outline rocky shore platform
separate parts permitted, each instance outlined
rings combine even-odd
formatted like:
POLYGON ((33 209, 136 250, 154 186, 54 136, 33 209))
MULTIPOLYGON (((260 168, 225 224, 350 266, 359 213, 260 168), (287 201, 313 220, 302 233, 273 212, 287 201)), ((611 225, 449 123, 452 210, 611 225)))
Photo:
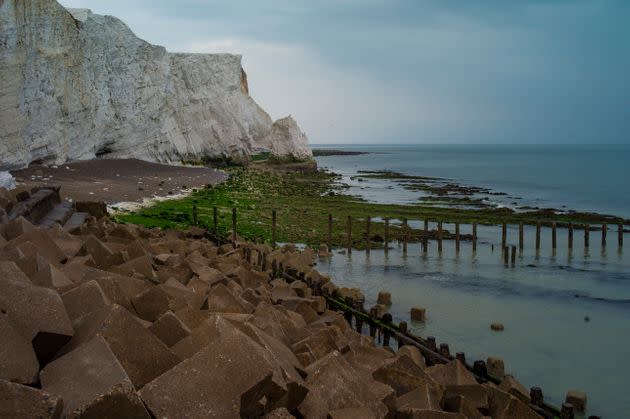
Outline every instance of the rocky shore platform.
POLYGON ((328 308, 326 296, 338 296, 359 302, 364 298, 359 290, 340 288, 313 267, 318 253, 308 249, 300 252, 290 245, 279 249, 243 241, 219 246, 208 239, 205 230, 194 227, 184 231, 167 231, 111 222, 103 210, 104 204, 78 202, 61 216, 52 214, 60 201, 58 188, 39 188, 29 191, 0 192, 0 417, 249 418, 330 418, 334 419, 405 418, 538 418, 525 389, 509 375, 500 385, 478 381, 459 360, 429 367, 416 347, 405 345, 397 349, 378 346, 371 337, 354 332, 341 313, 328 308), (275 266, 289 267, 304 279, 291 282, 273 276, 275 266))
POLYGON ((208 184, 215 184, 226 179, 227 175, 219 171, 206 167, 179 166, 155 163, 134 159, 94 159, 86 161, 79 161, 57 166, 32 164, 28 168, 11 172, 17 181, 25 190, 52 184, 60 186, 65 199, 73 201, 104 201, 109 204, 122 201, 139 202, 144 198, 156 196, 164 197, 176 195, 187 189, 203 187, 208 184))

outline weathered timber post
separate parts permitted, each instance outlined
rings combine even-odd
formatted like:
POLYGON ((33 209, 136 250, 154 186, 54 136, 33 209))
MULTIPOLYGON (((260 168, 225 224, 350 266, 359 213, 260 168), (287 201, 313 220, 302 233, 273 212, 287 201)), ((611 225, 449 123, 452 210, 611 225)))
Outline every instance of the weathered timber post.
POLYGON ((439 221, 438 224, 438 252, 441 253, 442 251, 443 230, 442 227, 442 221, 439 221))
POLYGON ((511 249, 511 266, 514 267, 516 263, 516 246, 512 246, 511 249))
POLYGON ((540 387, 531 387, 530 391, 530 395, 531 403, 534 405, 538 406, 542 406, 544 403, 544 398, 542 390, 540 387))
MULTIPOLYGON (((408 325, 406 321, 401 321, 399 324, 399 331, 402 335, 406 335, 408 330, 408 325)), ((398 341, 398 349, 400 349, 404 344, 404 340, 401 338, 399 338, 398 341)))
POLYGON ((504 247, 506 246, 507 238, 507 225, 506 223, 502 223, 502 232, 501 239, 502 247, 504 247))
MULTIPOLYGON (((391 333, 387 327, 383 331, 383 346, 389 346, 390 341, 391 333)), ((382 318, 383 322, 389 325, 392 321, 393 319, 391 314, 389 313, 385 313, 382 318)))
POLYGON ((428 253, 428 240, 429 224, 429 220, 425 218, 424 223, 424 233, 422 243, 422 249, 424 253, 428 253))
POLYGON ((618 244, 619 248, 623 247, 623 224, 619 223, 618 226, 618 244))
POLYGON ((459 252, 460 250, 460 225, 461 224, 457 223, 455 225, 456 244, 456 252, 459 252))
POLYGON ((574 407, 572 404, 568 403, 563 403, 561 407, 560 415, 560 419, 574 419, 574 407))
POLYGON ((432 336, 428 336, 426 339, 426 345, 430 350, 435 351, 437 350, 435 337, 432 336))
POLYGON ((574 231, 574 227, 572 223, 569 223, 568 230, 568 248, 571 249, 573 248, 573 241, 574 231))
POLYGON ((473 252, 476 252, 477 248, 477 223, 473 223, 472 228, 472 248, 473 252))
POLYGON ((557 226, 556 222, 553 222, 552 225, 552 248, 554 251, 557 247, 557 226))
POLYGON ((505 267, 509 265, 509 247, 507 246, 505 246, 501 249, 503 249, 503 254, 505 267))
POLYGON ((369 325, 370 335, 373 339, 376 335, 376 331, 377 331, 376 325, 374 321, 377 317, 377 309, 373 306, 370 310, 369 314, 370 318, 369 325))
POLYGON ((363 320, 360 316, 356 316, 355 318, 356 332, 360 334, 360 335, 362 334, 363 324, 363 320))
POLYGON ((519 251, 522 252, 524 248, 524 226, 523 222, 520 222, 519 225, 519 251))
POLYGON ((478 361, 474 361, 473 368, 473 372, 477 375, 483 377, 487 377, 488 373, 487 372, 487 366, 485 361, 481 360, 476 360, 478 361))
POLYGON ((198 225, 198 210, 196 205, 193 205, 192 209, 192 213, 193 223, 194 225, 198 225))
POLYGON ((236 244, 237 238, 237 212, 236 208, 232 208, 232 225, 233 229, 232 236, 232 241, 235 247, 236 244))
POLYGON ((585 224, 584 227, 584 244, 585 248, 589 248, 590 246, 590 226, 589 224, 585 224))
POLYGON ((602 234, 601 243, 602 247, 605 247, 607 243, 607 225, 608 224, 604 223, 602 225, 602 234))
POLYGON ((407 254, 408 234, 408 225, 407 218, 404 218, 403 221, 403 253, 407 254))
POLYGON ((272 210, 272 247, 276 248, 275 247, 277 242, 277 214, 276 210, 272 210))
POLYGON ((371 237, 371 217, 367 215, 366 226, 366 253, 369 254, 370 252, 371 240, 370 235, 371 237))
POLYGON ((385 218, 384 235, 384 250, 386 254, 388 252, 389 244, 389 218, 385 218))
POLYGON ((457 352, 456 355, 456 359, 458 360, 464 365, 466 364, 466 360, 465 353, 463 352, 457 352))
POLYGON ((347 221, 347 251, 349 255, 352 251, 352 216, 348 216, 347 221))
POLYGON ((217 207, 213 207, 213 217, 214 233, 217 237, 218 239, 218 211, 217 207))
POLYGON ((332 252, 332 243, 333 221, 333 217, 332 213, 328 213, 328 229, 327 240, 328 252, 332 252))
POLYGON ((439 353, 443 356, 447 358, 450 358, 450 349, 448 344, 446 343, 441 343, 439 349, 439 353))
POLYGON ((541 246, 541 223, 539 222, 537 222, 536 227, 536 232, 535 247, 537 251, 540 250, 541 246))

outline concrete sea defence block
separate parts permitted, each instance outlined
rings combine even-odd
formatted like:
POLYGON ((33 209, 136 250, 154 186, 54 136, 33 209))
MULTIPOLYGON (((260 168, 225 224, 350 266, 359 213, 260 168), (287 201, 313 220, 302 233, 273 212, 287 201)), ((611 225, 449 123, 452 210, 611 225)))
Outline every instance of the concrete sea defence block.
POLYGON ((95 338, 51 363, 43 369, 40 375, 43 389, 51 393, 60 395, 64 401, 64 416, 71 417, 119 417, 150 418, 145 408, 128 376, 105 340, 101 336, 95 338))
POLYGON ((234 329, 212 342, 195 355, 179 364, 144 387, 139 393, 153 415, 157 417, 169 416, 174 417, 183 412, 192 417, 250 417, 262 415, 278 407, 286 407, 288 389, 286 381, 275 374, 276 365, 268 358, 265 350, 240 331, 234 329))
POLYGON ((74 333, 71 323, 59 294, 53 290, 32 285, 30 281, 18 280, 8 277, 1 277, 0 282, 0 310, 11 322, 16 331, 31 343, 39 362, 43 365, 47 363, 63 345, 70 340, 74 333))
POLYGON ((161 340, 167 347, 171 347, 176 344, 176 343, 190 334, 190 330, 173 312, 169 311, 165 313, 149 327, 149 330, 161 340))
POLYGON ((5 418, 30 418, 57 419, 61 417, 63 409, 63 399, 57 395, 51 394, 45 391, 0 379, 0 417, 5 418))
POLYGON ((309 391, 304 401, 299 407, 300 413, 306 417, 325 418, 329 412, 340 409, 363 406, 369 409, 376 418, 385 418, 390 412, 395 410, 395 396, 394 391, 391 387, 374 380, 367 374, 353 369, 351 365, 347 362, 339 352, 335 351, 311 365, 307 369, 308 376, 306 380, 306 385, 309 391))
POLYGON ((122 307, 114 304, 110 307, 96 311, 85 317, 76 327, 76 335, 63 349, 59 355, 65 354, 99 336, 105 340, 136 388, 140 388, 145 384, 174 366, 179 362, 179 358, 174 354, 154 335, 149 331, 130 313, 122 307))
POLYGON ((111 305, 109 298, 105 295, 98 282, 94 280, 84 283, 62 295, 62 300, 71 321, 75 324, 80 321, 86 316, 96 311, 107 307, 111 305))
POLYGON ((0 316, 0 340, 2 343, 0 346, 0 379, 27 385, 38 383, 39 363, 30 342, 19 333, 8 318, 4 316, 0 316))

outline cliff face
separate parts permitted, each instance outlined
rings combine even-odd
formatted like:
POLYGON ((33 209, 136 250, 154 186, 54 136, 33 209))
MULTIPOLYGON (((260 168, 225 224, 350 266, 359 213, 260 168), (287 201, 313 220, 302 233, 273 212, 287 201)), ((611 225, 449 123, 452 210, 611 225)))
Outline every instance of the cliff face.
POLYGON ((162 47, 152 45, 136 37, 124 23, 113 17, 96 15, 86 10, 67 10, 53 0, 0 0, 0 169, 22 167, 34 161, 61 163, 66 161, 102 157, 134 157, 146 160, 169 162, 206 157, 246 158, 255 150, 270 149, 274 154, 304 158, 311 155, 307 142, 295 123, 288 136, 275 140, 273 120, 249 96, 246 76, 241 66, 241 56, 225 54, 170 54, 162 47))

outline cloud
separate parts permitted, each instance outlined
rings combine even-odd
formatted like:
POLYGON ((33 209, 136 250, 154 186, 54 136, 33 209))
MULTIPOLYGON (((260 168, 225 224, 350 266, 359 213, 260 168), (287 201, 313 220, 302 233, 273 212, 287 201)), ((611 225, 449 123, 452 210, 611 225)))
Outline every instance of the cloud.
POLYGON ((626 45, 630 35, 630 2, 617 0, 526 0, 515 2, 500 0, 324 0, 320 1, 284 0, 227 2, 216 0, 182 0, 176 3, 164 0, 64 0, 63 4, 74 7, 91 7, 97 13, 112 14, 124 20, 140 37, 174 51, 242 53, 253 97, 276 118, 292 113, 315 142, 335 141, 342 142, 394 141, 403 142, 630 142, 627 134, 630 129, 630 60, 626 45))

